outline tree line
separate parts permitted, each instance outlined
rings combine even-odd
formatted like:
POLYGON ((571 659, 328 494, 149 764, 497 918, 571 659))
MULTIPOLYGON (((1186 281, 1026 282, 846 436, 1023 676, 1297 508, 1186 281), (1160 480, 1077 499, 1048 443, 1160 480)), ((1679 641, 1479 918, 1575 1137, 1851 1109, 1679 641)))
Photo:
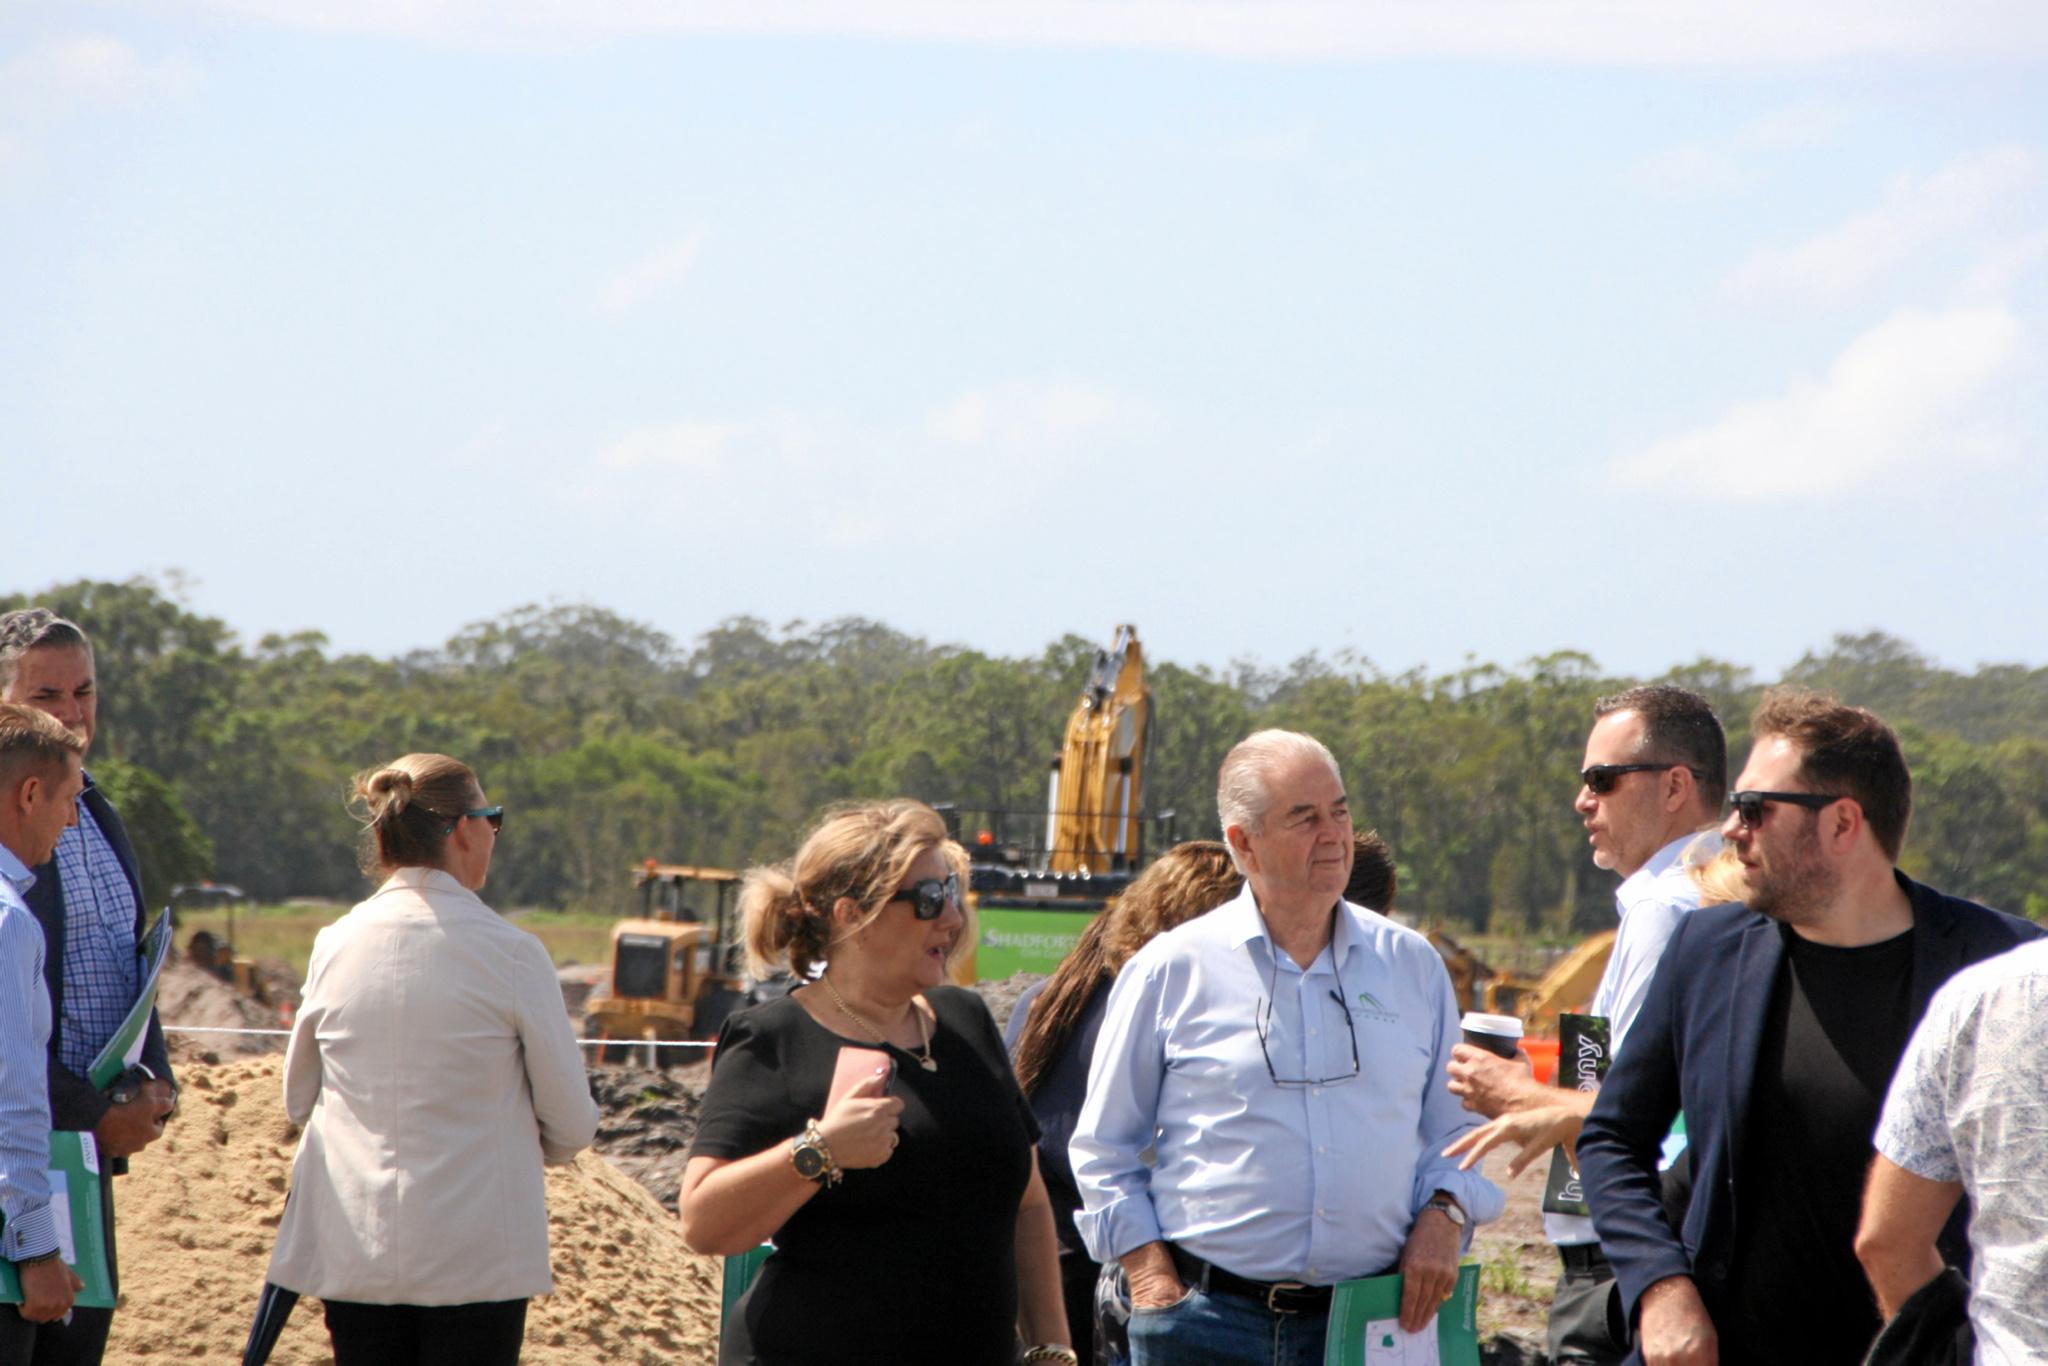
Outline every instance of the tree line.
MULTIPOLYGON (((244 641, 157 581, 75 582, 0 598, 0 610, 40 603, 76 620, 94 637, 102 697, 91 767, 137 835, 149 898, 161 904, 174 883, 212 876, 263 898, 361 895, 344 792, 353 771, 411 750, 441 750, 470 762, 508 815, 488 894, 495 904, 622 912, 628 905, 631 866, 645 858, 732 866, 781 857, 821 806, 848 798, 897 794, 974 809, 1042 810, 1048 764, 1100 641, 1070 633, 1031 658, 999 658, 852 618, 816 625, 731 618, 687 645, 596 606, 528 606, 464 629, 439 648, 388 658, 334 652, 317 630, 244 641)), ((1305 729, 1327 742, 1341 762, 1359 824, 1378 828, 1398 857, 1403 911, 1450 927, 1570 935, 1611 923, 1612 878, 1592 868, 1571 802, 1593 699, 1641 681, 1678 682, 1710 697, 1730 730, 1732 779, 1747 749, 1747 716, 1770 681, 1824 688, 1881 713, 1900 730, 1915 777, 1915 810, 1903 866, 1944 889, 2041 919, 2048 905, 2048 669, 1987 665, 1967 674, 1941 668, 1896 637, 1846 634, 1771 681, 1738 664, 1704 658, 1648 680, 1606 674, 1591 655, 1567 650, 1518 663, 1387 674, 1356 654, 1309 655, 1284 668, 1149 665, 1155 707, 1144 804, 1173 814, 1181 839, 1214 833, 1214 771, 1228 745, 1260 725, 1305 729)))

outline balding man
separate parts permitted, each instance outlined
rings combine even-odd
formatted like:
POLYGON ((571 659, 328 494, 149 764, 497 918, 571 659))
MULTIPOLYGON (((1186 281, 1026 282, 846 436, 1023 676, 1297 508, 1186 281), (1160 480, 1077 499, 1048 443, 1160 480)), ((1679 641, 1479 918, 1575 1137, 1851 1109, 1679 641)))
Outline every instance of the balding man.
MULTIPOLYGON (((144 904, 137 861, 119 816, 87 775, 78 805, 78 819, 38 868, 26 898, 47 943, 45 975, 52 1015, 48 1073, 49 1111, 55 1129, 93 1132, 113 1174, 126 1171, 125 1159, 159 1138, 176 1101, 164 1035, 152 1012, 140 1061, 149 1074, 133 1097, 117 1103, 86 1079, 92 1061, 121 1025, 139 996, 142 975, 138 947, 144 928, 144 904)), ((93 650, 83 630, 46 609, 31 608, 0 615, 0 700, 34 707, 68 728, 88 751, 95 732, 98 696, 93 650)), ((44 1323, 38 1335, 33 1366, 96 1366, 102 1360, 113 1310, 78 1307, 66 1323, 44 1323)), ((110 1263, 114 1248, 113 1184, 108 1182, 104 1206, 110 1263)))
POLYGON ((1264 730, 1235 746, 1219 770, 1218 805, 1224 835, 1247 886, 1234 901, 1153 941, 1126 965, 1112 989, 1071 1151, 1084 1207, 1076 1222, 1094 1259, 1121 1261, 1131 1292, 1130 1344, 1134 1363, 1321 1364, 1333 1283, 1392 1271, 1403 1272, 1402 1327, 1421 1332, 1451 1292, 1469 1225, 1497 1217, 1504 1201, 1497 1187, 1438 1154, 1473 1121, 1436 1081, 1461 1035, 1451 985, 1438 955, 1423 937, 1342 898, 1354 857, 1350 809, 1334 757, 1309 735, 1264 730))

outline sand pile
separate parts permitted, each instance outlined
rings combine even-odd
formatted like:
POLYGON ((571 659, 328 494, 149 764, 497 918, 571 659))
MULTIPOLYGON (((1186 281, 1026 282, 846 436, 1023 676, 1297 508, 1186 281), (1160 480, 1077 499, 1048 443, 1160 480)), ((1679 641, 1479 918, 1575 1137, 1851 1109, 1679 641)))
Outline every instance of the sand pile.
MULTIPOLYGON (((139 1157, 116 1188, 125 1303, 116 1320, 108 1361, 238 1361, 281 1215, 296 1136, 282 1113, 280 1057, 182 1062, 183 1110, 164 1138, 139 1157)), ((602 1159, 586 1153, 571 1168, 549 1169, 548 1187, 555 1294, 532 1302, 523 1361, 539 1366, 702 1363, 715 1359, 719 1264, 685 1250, 673 1216, 602 1159)), ((295 1310, 272 1360, 282 1366, 332 1362, 318 1305, 308 1299, 295 1310)))

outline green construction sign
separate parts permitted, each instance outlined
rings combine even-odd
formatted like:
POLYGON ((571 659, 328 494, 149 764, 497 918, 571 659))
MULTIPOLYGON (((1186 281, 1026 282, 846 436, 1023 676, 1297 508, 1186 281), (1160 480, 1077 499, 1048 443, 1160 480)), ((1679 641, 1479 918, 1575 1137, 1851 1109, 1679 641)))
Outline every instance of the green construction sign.
POLYGON ((1020 971, 1048 975, 1054 971, 1098 911, 1100 906, 1071 909, 1026 909, 983 906, 978 907, 979 936, 976 949, 975 976, 984 981, 1000 980, 1020 971))

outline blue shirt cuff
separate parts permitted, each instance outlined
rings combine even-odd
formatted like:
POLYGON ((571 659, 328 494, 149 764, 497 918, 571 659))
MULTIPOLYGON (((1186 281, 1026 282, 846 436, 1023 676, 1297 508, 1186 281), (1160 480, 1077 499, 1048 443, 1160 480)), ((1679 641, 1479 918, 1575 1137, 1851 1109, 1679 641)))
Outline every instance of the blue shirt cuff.
POLYGON ((9 1261, 18 1262, 43 1256, 59 1247, 52 1207, 46 1203, 30 1209, 9 1220, 0 1234, 0 1255, 9 1261))

